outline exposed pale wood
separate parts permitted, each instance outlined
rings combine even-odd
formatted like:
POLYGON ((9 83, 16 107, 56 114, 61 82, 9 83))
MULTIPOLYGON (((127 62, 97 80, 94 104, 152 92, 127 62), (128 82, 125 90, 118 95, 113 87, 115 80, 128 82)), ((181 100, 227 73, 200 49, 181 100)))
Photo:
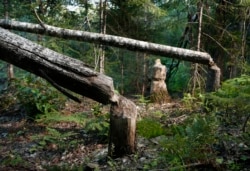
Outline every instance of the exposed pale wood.
POLYGON ((170 97, 167 90, 167 86, 165 82, 167 71, 167 70, 166 66, 161 64, 161 60, 156 58, 155 63, 152 69, 152 74, 150 92, 150 98, 152 102, 157 103, 165 103, 170 101, 170 97))
POLYGON ((136 132, 136 126, 137 110, 135 104, 131 101, 121 96, 120 96, 118 101, 116 103, 112 103, 110 111, 111 115, 110 122, 110 134, 109 155, 113 156, 114 157, 119 157, 123 155, 124 154, 131 154, 135 152, 136 150, 135 138, 136 132), (114 145, 114 148, 111 147, 114 145))

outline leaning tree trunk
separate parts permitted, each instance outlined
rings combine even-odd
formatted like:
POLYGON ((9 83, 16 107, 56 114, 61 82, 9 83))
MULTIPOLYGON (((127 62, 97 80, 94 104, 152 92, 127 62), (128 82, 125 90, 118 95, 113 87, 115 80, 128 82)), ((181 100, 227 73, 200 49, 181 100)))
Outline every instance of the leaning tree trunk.
POLYGON ((137 113, 134 103, 123 97, 115 94, 112 78, 94 71, 88 67, 81 61, 71 58, 41 46, 8 31, 0 28, 0 53, 1 51, 0 59, 13 64, 23 69, 33 73, 47 80, 48 81, 59 90, 69 97, 77 101, 80 101, 65 90, 67 89, 79 94, 90 98, 104 104, 111 104, 111 124, 110 128, 111 132, 110 137, 110 144, 114 144, 114 152, 110 151, 109 154, 114 154, 114 156, 119 156, 134 153, 136 149, 135 140, 135 124, 137 113))
POLYGON ((33 24, 22 22, 6 20, 0 20, 0 26, 5 28, 41 34, 46 34, 51 36, 82 41, 97 43, 104 45, 114 46, 116 47, 129 49, 129 50, 145 52, 149 54, 160 55, 166 57, 168 57, 186 61, 208 65, 210 69, 214 71, 217 77, 213 79, 214 90, 221 85, 218 84, 220 77, 220 70, 218 66, 214 62, 211 56, 207 53, 201 52, 180 48, 163 45, 142 41, 140 41, 133 39, 116 36, 109 35, 105 34, 106 35, 96 33, 92 33, 83 31, 72 30, 68 29, 64 29, 47 25, 43 23, 37 24, 33 24))

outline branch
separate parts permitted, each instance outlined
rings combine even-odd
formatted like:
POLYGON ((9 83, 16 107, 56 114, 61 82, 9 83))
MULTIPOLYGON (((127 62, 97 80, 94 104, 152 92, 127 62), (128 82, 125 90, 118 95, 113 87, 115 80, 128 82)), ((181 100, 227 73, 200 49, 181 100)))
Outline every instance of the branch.
POLYGON ((46 29, 46 28, 43 21, 42 21, 37 13, 36 9, 34 9, 34 12, 36 17, 40 24, 44 29, 45 31, 46 29))

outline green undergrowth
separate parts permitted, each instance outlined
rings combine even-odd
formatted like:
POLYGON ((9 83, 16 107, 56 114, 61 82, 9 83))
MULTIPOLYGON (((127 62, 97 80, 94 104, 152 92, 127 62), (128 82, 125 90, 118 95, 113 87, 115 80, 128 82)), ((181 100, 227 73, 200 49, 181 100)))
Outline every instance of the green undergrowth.
POLYGON ((15 95, 16 95, 19 101, 25 108, 26 112, 29 116, 34 117, 38 114, 43 113, 53 112, 53 111, 62 109, 67 99, 66 97, 59 92, 53 87, 44 80, 31 74, 15 81, 14 85, 16 89, 17 90, 15 95))
POLYGON ((59 111, 53 110, 50 112, 39 114, 37 115, 35 121, 39 123, 41 123, 45 125, 51 126, 55 124, 56 123, 66 122, 70 123, 74 123, 78 125, 79 126, 83 127, 85 126, 87 121, 88 121, 88 115, 84 113, 76 113, 70 114, 64 115, 66 114, 61 114, 59 111))
POLYGON ((68 149, 76 147, 78 143, 79 143, 83 140, 79 140, 75 137, 79 134, 73 131, 64 131, 66 130, 60 131, 54 128, 46 127, 46 131, 40 134, 37 134, 31 137, 32 140, 38 143, 30 149, 31 154, 32 153, 38 150, 60 150, 64 151, 68 149))
MULTIPOLYGON (((218 122, 213 115, 191 114, 185 121, 180 124, 167 126, 162 123, 160 118, 153 118, 151 117, 145 118, 138 122, 137 127, 137 131, 139 135, 145 138, 150 139, 156 137, 160 137, 160 149, 162 149, 159 153, 158 157, 155 162, 159 164, 163 162, 167 162, 169 164, 169 168, 183 168, 187 165, 195 163, 199 163, 216 165, 216 152, 213 147, 218 141, 217 136, 218 122)), ((150 169, 154 169, 152 165, 150 169)))
POLYGON ((249 121, 250 113, 250 102, 249 104, 250 98, 250 76, 246 75, 243 75, 240 77, 228 80, 224 82, 223 83, 221 88, 217 91, 213 93, 208 94, 207 97, 206 106, 207 104, 207 109, 211 112, 215 112, 220 119, 224 126, 230 127, 228 126, 234 127, 240 129, 244 132, 250 131, 249 124, 248 119, 249 121))
POLYGON ((92 110, 92 114, 88 119, 84 128, 89 133, 97 135, 101 140, 107 142, 108 140, 109 127, 110 115, 109 113, 106 113, 102 111, 102 105, 98 104, 97 104, 93 106, 92 110))
POLYGON ((152 118, 146 118, 142 119, 143 120, 137 122, 137 131, 138 135, 140 135, 141 136, 150 139, 148 138, 153 138, 158 136, 163 135, 167 132, 166 131, 162 125, 161 126, 160 122, 152 118))
POLYGON ((190 118, 181 125, 174 125, 169 128, 170 129, 169 133, 173 134, 165 138, 167 139, 162 140, 161 144, 163 148, 163 152, 161 153, 169 163, 170 166, 173 167, 183 166, 195 163, 199 163, 217 165, 214 162, 216 158, 216 152, 212 146, 217 143, 217 133, 218 123, 215 118, 216 117, 210 116, 204 116, 197 114, 190 118))

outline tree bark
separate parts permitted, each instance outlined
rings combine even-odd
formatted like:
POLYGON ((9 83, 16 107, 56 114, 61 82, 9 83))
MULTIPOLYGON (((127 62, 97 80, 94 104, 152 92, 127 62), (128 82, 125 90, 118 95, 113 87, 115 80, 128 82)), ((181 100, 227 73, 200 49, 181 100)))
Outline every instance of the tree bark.
MULTIPOLYGON (((12 64, 7 64, 7 71, 8 81, 11 82, 12 80, 13 78, 14 80, 14 68, 12 64)), ((6 19, 7 21, 9 17, 9 13, 10 1, 8 0, 4 0, 3 4, 4 8, 5 21, 6 19)))
POLYGON ((60 54, 56 52, 41 46, 8 31, 0 28, 0 50, 1 52, 0 59, 13 64, 19 67, 35 74, 48 80, 48 79, 53 80, 56 84, 74 92, 90 98, 95 100, 101 103, 106 104, 110 103, 115 96, 112 78, 102 74, 97 73, 80 61, 60 54))
MULTIPOLYGON (((44 24, 41 25, 15 21, 1 19, 0 22, 0 26, 4 28, 11 29, 28 32, 40 34, 46 34, 51 36, 58 37, 66 39, 72 39, 82 41, 90 42, 122 48, 125 48, 129 50, 145 52, 151 54, 187 61, 208 65, 213 71, 217 73, 216 75, 220 75, 220 70, 213 60, 211 56, 207 53, 195 51, 191 50, 153 43, 127 38, 116 36, 111 35, 94 33, 76 30, 64 29, 44 24)), ((218 82, 214 82, 215 86, 213 89, 214 91, 216 87, 220 87, 220 85, 215 85, 218 82)), ((215 77, 214 80, 218 80, 215 77)))
MULTIPOLYGON (((104 2, 101 0, 100 0, 99 4, 100 16, 100 33, 102 34, 106 34, 106 0, 104 0, 104 2)), ((100 73, 104 74, 105 72, 105 47, 101 44, 99 48, 99 61, 100 73)))
MULTIPOLYGON (((49 81, 52 85, 61 90, 65 88, 74 92, 90 98, 104 104, 111 104, 110 143, 114 145, 114 155, 117 156, 121 156, 133 153, 136 151, 135 134, 137 111, 135 104, 126 98, 115 94, 113 84, 112 78, 94 71, 88 67, 81 61, 63 55, 34 43, 26 39, 12 33, 4 29, 0 28, 0 53, 1 51, 0 59, 6 61, 35 74, 49 81)), ((109 151, 109 155, 113 153, 112 151, 109 151)), ((64 94, 65 90, 63 90, 64 94)))
POLYGON ((135 138, 136 136, 136 126, 137 112, 136 105, 131 101, 123 97, 120 97, 118 101, 116 103, 112 103, 110 111, 111 115, 110 120, 110 132, 109 151, 109 155, 115 157, 119 157, 123 155, 124 154, 131 154, 135 152, 136 150, 135 138))
POLYGON ((7 29, 11 29, 28 32, 40 34, 47 34, 47 35, 66 39, 70 39, 89 42, 95 43, 112 46, 121 48, 125 48, 129 50, 136 51, 146 52, 150 54, 158 55, 167 57, 176 58, 182 60, 199 63, 203 64, 210 65, 214 64, 213 60, 208 53, 200 52, 187 49, 180 48, 164 45, 153 43, 127 38, 116 36, 105 34, 94 33, 90 32, 66 29, 51 26, 44 24, 45 30, 42 25, 15 21, 9 20, 5 20, 1 19, 0 22, 0 26, 7 29))

